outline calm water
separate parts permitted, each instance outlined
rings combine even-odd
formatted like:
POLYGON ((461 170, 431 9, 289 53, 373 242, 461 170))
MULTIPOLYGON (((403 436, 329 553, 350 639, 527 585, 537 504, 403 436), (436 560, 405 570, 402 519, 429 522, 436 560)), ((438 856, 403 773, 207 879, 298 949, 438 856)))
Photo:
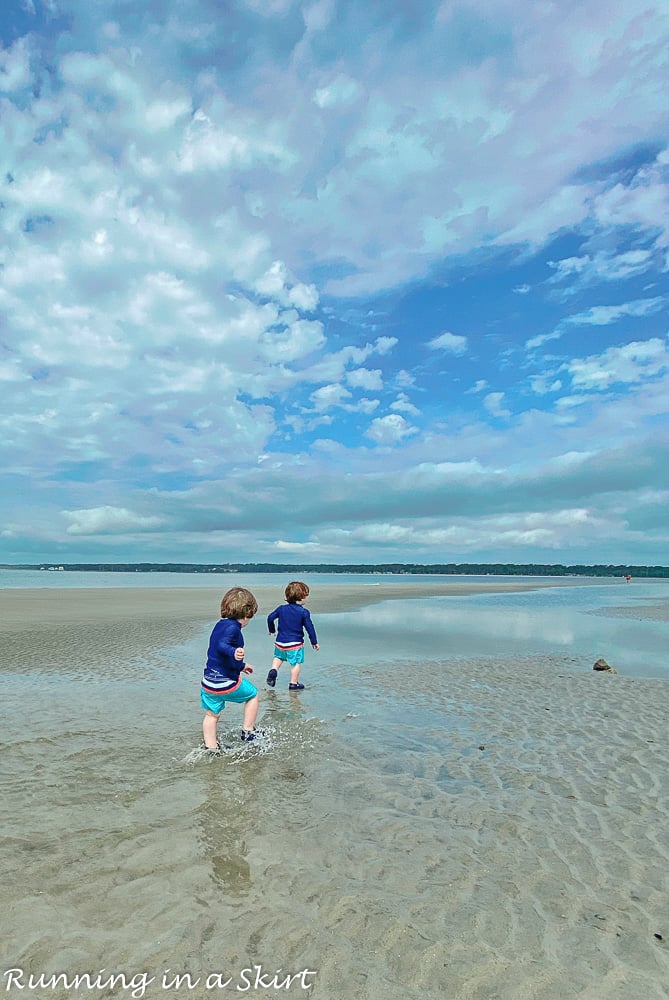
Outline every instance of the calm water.
MULTIPOLYGON (((220 587, 223 592, 232 585, 241 585, 249 587, 275 584, 281 593, 289 576, 283 573, 245 574, 241 575, 230 573, 119 572, 20 570, 0 568, 0 588, 71 587, 220 587)), ((299 578, 304 580, 312 588, 322 585, 367 584, 374 586, 374 582, 404 586, 413 582, 441 582, 488 583, 500 580, 516 580, 522 582, 532 582, 535 578, 531 577, 457 576, 382 574, 355 574, 335 573, 301 574, 299 578)), ((620 581, 602 580, 603 585, 620 581)))
POLYGON ((328 648, 336 641, 339 658, 353 664, 360 657, 378 658, 380 654, 393 660, 444 660, 481 657, 502 658, 536 656, 538 660, 555 655, 570 657, 588 671, 600 656, 629 676, 669 678, 669 622, 651 621, 633 617, 619 617, 606 611, 619 607, 643 608, 669 599, 669 581, 616 587, 607 584, 567 588, 557 587, 521 593, 441 597, 368 606, 355 613, 320 616, 320 631, 328 648))
MULTIPOLYGON (((336 648, 336 662, 352 666, 363 661, 441 659, 559 655, 572 657, 587 670, 600 655, 629 675, 642 677, 669 677, 669 623, 606 614, 608 609, 622 606, 633 609, 669 600, 669 580, 635 580, 628 585, 612 578, 565 586, 562 578, 559 586, 521 593, 472 595, 384 602, 352 612, 316 616, 323 652, 314 655, 314 666, 326 665, 336 648)), ((259 574, 240 577, 230 574, 114 573, 0 570, 0 588, 218 587, 222 592, 232 585, 275 586, 280 594, 285 583, 285 574, 259 574)), ((303 577, 314 592, 320 586, 394 584, 404 587, 426 582, 489 583, 494 580, 532 582, 534 578, 496 578, 488 576, 426 576, 338 574, 315 574, 303 577)), ((259 615, 245 630, 249 661, 265 663, 268 642, 263 616, 259 615)), ((182 652, 200 664, 207 630, 182 652)))

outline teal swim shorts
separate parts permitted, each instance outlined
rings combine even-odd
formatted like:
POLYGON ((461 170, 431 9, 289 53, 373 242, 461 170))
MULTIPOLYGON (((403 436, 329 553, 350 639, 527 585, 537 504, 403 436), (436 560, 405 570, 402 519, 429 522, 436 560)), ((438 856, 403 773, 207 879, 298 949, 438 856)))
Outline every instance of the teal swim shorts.
POLYGON ((290 666, 295 666, 304 663, 304 647, 289 649, 283 649, 275 646, 273 656, 283 661, 287 661, 290 666))
POLYGON ((243 678, 240 685, 230 694, 212 694, 205 691, 201 688, 200 695, 201 707, 217 715, 224 710, 226 703, 244 703, 250 700, 257 695, 257 688, 247 679, 243 678))

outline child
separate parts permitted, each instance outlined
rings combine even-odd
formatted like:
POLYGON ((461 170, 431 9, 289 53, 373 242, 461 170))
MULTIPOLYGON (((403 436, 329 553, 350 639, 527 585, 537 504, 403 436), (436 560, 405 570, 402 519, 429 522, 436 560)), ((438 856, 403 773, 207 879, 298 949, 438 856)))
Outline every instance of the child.
POLYGON ((200 693, 201 705, 205 712, 203 723, 204 747, 214 755, 221 751, 217 738, 217 726, 220 715, 228 702, 244 704, 244 709, 241 736, 242 741, 252 741, 256 738, 255 726, 258 710, 258 693, 256 687, 242 675, 253 673, 253 666, 245 663, 242 630, 258 610, 257 601, 251 592, 242 588, 232 588, 226 592, 221 601, 221 620, 215 625, 211 634, 200 693))
POLYGON ((304 690, 304 685, 299 680, 301 665, 304 661, 304 631, 306 630, 314 650, 319 651, 319 646, 315 630, 309 612, 303 605, 309 594, 309 587, 302 582, 294 581, 287 585, 285 592, 287 604, 280 606, 268 615, 267 622, 270 636, 275 634, 275 622, 278 618, 278 631, 276 636, 273 661, 265 683, 274 688, 276 682, 278 671, 282 663, 287 661, 291 668, 289 690, 304 690))

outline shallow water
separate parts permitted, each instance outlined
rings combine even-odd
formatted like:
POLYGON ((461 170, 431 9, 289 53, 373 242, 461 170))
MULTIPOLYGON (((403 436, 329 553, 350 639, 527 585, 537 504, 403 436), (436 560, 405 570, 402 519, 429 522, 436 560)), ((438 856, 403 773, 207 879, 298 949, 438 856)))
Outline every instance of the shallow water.
POLYGON ((5 920, 0 988, 14 998, 117 996, 315 996, 322 1000, 444 998, 621 998, 666 996, 669 842, 667 815, 666 680, 633 681, 633 674, 665 676, 666 625, 602 616, 611 605, 665 598, 669 584, 568 590, 386 603, 348 614, 317 616, 321 652, 306 651, 305 692, 290 693, 283 672, 274 691, 262 686, 272 647, 260 619, 247 626, 247 649, 261 693, 263 738, 249 747, 238 742, 239 708, 225 710, 219 737, 232 748, 217 759, 202 759, 198 683, 208 628, 170 645, 142 647, 141 633, 88 643, 85 630, 40 651, 28 669, 3 655, 3 880, 0 897, 5 920), (111 988, 18 987, 32 972, 96 973, 103 969, 121 976, 111 988), (619 677, 597 677, 591 663, 600 654, 620 668, 619 677))
POLYGON ((601 656, 630 676, 669 678, 669 622, 651 621, 643 617, 643 606, 669 600, 669 582, 657 582, 618 587, 609 584, 551 588, 526 592, 439 597, 402 602, 390 601, 351 613, 321 616, 319 627, 327 649, 336 644, 338 657, 352 664, 367 657, 378 658, 380 653, 394 660, 404 658, 411 662, 434 658, 535 656, 540 660, 556 654, 574 657, 587 669, 601 656), (611 611, 622 605, 640 609, 638 618, 618 616, 611 611))

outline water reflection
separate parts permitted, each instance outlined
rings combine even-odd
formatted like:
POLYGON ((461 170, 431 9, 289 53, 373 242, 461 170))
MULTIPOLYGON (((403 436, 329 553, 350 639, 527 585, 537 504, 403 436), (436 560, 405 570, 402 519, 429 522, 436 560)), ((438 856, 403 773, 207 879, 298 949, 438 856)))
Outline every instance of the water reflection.
POLYGON ((315 740, 320 739, 321 723, 307 717, 299 694, 287 691, 263 692, 258 727, 263 732, 257 743, 247 745, 237 742, 238 729, 220 729, 219 738, 231 748, 216 759, 197 757, 193 763, 201 780, 204 797, 195 813, 202 849, 210 866, 212 881, 231 898, 238 898, 247 894, 275 858, 277 839, 290 838, 291 831, 303 829, 310 814, 308 802, 312 782, 308 774, 308 763, 315 740))
POLYGON ((408 601, 390 601, 362 608, 359 612, 319 616, 319 627, 324 655, 347 664, 378 657, 382 648, 390 661, 405 658, 412 663, 424 658, 441 659, 486 656, 566 655, 582 658, 587 665, 603 654, 630 675, 666 677, 669 666, 666 659, 669 623, 633 617, 622 617, 606 612, 612 607, 662 601, 669 597, 668 584, 654 583, 633 588, 591 587, 558 588, 524 593, 431 598, 408 601))
POLYGON ((203 780, 205 787, 205 798, 196 813, 203 848, 211 867, 211 874, 214 882, 232 896, 241 895, 251 887, 252 879, 251 868, 247 858, 248 852, 247 838, 255 811, 251 798, 249 787, 239 780, 243 771, 222 759, 205 762, 207 773, 203 780))

